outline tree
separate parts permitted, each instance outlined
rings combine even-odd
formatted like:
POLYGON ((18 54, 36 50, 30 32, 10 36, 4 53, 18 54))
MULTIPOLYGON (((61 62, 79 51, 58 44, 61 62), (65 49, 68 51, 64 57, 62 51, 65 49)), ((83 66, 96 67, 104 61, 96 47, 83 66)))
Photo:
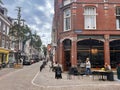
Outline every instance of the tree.
POLYGON ((42 50, 43 48, 43 52, 46 58, 47 52, 47 48, 44 44, 42 50))
POLYGON ((30 29, 27 25, 23 26, 21 26, 15 22, 13 26, 10 28, 9 35, 14 37, 15 38, 14 42, 19 43, 19 41, 22 41, 24 44, 28 38, 28 37, 31 33, 30 29))
POLYGON ((29 35, 30 35, 31 32, 29 27, 27 25, 23 26, 20 26, 19 23, 18 25, 16 21, 14 24, 10 29, 9 35, 16 37, 20 38, 18 39, 23 39, 27 37, 29 35))
POLYGON ((40 48, 42 44, 42 42, 40 36, 36 34, 36 31, 33 35, 31 32, 30 39, 31 39, 30 46, 32 46, 37 49, 40 50, 40 48))
POLYGON ((0 0, 0 3, 3 4, 2 0, 0 0))

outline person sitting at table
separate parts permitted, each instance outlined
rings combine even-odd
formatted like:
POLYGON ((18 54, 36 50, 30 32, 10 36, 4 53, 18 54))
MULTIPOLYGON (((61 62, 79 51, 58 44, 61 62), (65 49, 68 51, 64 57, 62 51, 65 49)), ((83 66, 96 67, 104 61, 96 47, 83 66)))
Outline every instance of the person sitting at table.
POLYGON ((107 63, 106 62, 104 66, 105 70, 106 71, 110 71, 111 70, 111 66, 107 63))

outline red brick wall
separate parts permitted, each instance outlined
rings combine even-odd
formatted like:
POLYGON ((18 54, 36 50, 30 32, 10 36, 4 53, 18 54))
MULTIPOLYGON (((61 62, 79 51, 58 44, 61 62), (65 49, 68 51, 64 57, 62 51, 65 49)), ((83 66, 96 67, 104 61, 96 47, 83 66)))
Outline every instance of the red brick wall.
MULTIPOLYGON (((97 16, 96 17, 96 25, 97 23, 96 28, 98 30, 115 30, 116 28, 116 23, 115 25, 116 21, 116 18, 115 14, 116 10, 115 9, 114 4, 112 4, 108 5, 108 10, 104 10, 104 4, 92 4, 92 6, 97 6, 96 9, 97 16)), ((75 25, 76 27, 74 28, 79 29, 85 30, 84 29, 84 17, 83 12, 84 14, 84 9, 83 4, 79 4, 77 5, 77 9, 76 18, 74 19, 75 21, 75 25)), ((90 4, 86 5, 84 6, 89 6, 90 4)))
MULTIPOLYGON (((57 5, 55 9, 55 20, 57 35, 57 39, 61 40, 67 37, 73 37, 75 35, 74 30, 82 30, 84 31, 78 34, 91 35, 97 35, 101 34, 104 35, 108 35, 108 36, 112 34, 113 35, 120 35, 120 31, 118 30, 116 30, 116 6, 120 6, 120 0, 108 0, 108 2, 104 2, 104 0, 77 0, 77 2, 72 3, 68 5, 60 7, 61 3, 62 4, 61 2, 58 4, 57 5), (85 30, 84 27, 84 7, 87 6, 95 6, 96 8, 96 12, 97 14, 96 19, 96 29, 94 30, 85 30), (64 32, 63 29, 63 13, 64 9, 67 9, 65 8, 70 8, 72 12, 71 14, 71 18, 72 28, 70 31, 64 32), (103 8, 106 6, 109 8, 107 9, 103 8), (77 8, 72 8, 75 7, 77 8)), ((64 59, 63 51, 60 51, 61 48, 57 48, 59 49, 57 53, 58 53, 58 57, 57 57, 58 59, 64 59), (60 58, 60 52, 62 55, 62 57, 60 58)), ((109 58, 106 58, 108 56, 107 53, 105 59, 106 61, 107 59, 109 64, 109 58)), ((104 46, 107 47, 106 43, 104 46)), ((60 62, 63 64, 64 61, 60 62)), ((60 47, 59 45, 58 43, 58 47, 60 47)), ((62 0, 59 0, 57 1, 61 1, 62 0)), ((77 35, 76 36, 77 38, 77 35)))

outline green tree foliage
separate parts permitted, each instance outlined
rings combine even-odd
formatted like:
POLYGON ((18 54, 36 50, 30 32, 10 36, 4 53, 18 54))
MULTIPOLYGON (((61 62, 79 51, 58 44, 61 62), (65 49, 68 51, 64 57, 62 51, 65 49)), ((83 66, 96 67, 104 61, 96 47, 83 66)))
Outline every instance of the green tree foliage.
POLYGON ((0 0, 0 3, 3 4, 2 0, 0 0))
POLYGON ((14 20, 17 20, 11 28, 9 34, 9 35, 14 37, 16 39, 15 42, 20 43, 18 42, 23 42, 23 47, 24 45, 26 42, 26 41, 30 39, 31 40, 30 45, 35 48, 40 49, 42 43, 41 40, 40 35, 39 37, 36 33, 36 31, 33 35, 30 29, 27 25, 23 25, 21 25, 21 21, 23 21, 23 24, 24 24, 24 20, 22 19, 21 18, 21 7, 17 7, 18 14, 18 18, 14 20))
POLYGON ((42 42, 40 36, 36 34, 36 32, 33 34, 31 34, 30 38, 31 36, 30 40, 31 38, 30 46, 32 46, 37 49, 40 50, 40 48, 42 44, 42 42))
POLYGON ((20 26, 19 23, 18 25, 16 21, 14 24, 10 29, 9 35, 12 36, 13 36, 18 40, 23 40, 27 39, 27 36, 29 36, 31 32, 28 26, 27 25, 23 26, 20 26))
POLYGON ((30 46, 34 46, 33 47, 38 49, 39 51, 42 44, 42 42, 40 36, 35 33, 33 35, 30 29, 27 25, 23 26, 18 25, 16 22, 15 22, 13 26, 11 28, 9 34, 10 36, 14 36, 17 40, 22 40, 24 45, 28 39, 29 40, 30 39, 31 40, 30 45, 30 46))
POLYGON ((43 52, 46 58, 47 52, 47 48, 44 44, 42 50, 43 48, 43 52))

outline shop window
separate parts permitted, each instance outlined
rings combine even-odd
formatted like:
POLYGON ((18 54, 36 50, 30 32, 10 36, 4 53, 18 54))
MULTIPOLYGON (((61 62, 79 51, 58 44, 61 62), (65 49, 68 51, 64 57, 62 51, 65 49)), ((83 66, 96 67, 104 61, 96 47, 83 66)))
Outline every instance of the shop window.
POLYGON ((64 12, 64 31, 67 31, 71 29, 71 10, 70 9, 66 9, 64 12))
POLYGON ((94 7, 85 7, 84 12, 84 25, 85 29, 96 29, 96 8, 94 7))
POLYGON ((120 7, 117 7, 116 10, 116 28, 119 29, 120 29, 120 7))
POLYGON ((7 55, 8 54, 3 54, 3 63, 6 63, 7 55))

